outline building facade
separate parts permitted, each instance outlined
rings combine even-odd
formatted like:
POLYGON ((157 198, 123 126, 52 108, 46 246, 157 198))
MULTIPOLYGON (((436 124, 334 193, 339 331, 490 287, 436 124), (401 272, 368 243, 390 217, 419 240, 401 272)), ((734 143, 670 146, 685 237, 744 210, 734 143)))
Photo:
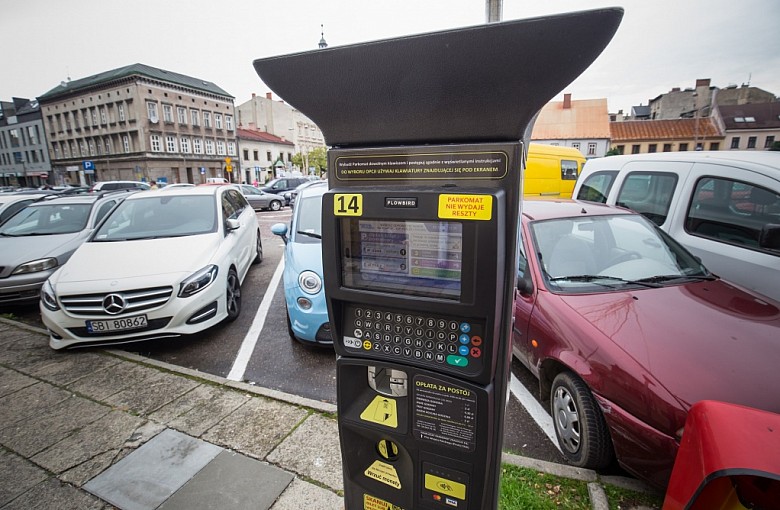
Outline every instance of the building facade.
POLYGON ((281 161, 290 161, 294 147, 293 143, 266 132, 239 128, 237 132, 239 147, 241 178, 245 183, 264 183, 272 177, 277 177, 275 170, 275 164, 281 161))
POLYGON ((238 156, 234 105, 232 96, 211 82, 140 64, 135 64, 81 79, 62 83, 38 98, 56 184, 89 184, 96 181, 117 180, 144 180, 148 181, 201 183, 210 177, 230 177, 231 160, 238 156))
POLYGON ((607 99, 571 100, 571 94, 565 94, 563 102, 549 102, 541 110, 534 125, 531 137, 531 141, 544 144, 577 148, 587 158, 603 157, 609 149, 610 137, 610 128, 607 99))
POLYGON ((713 118, 702 118, 667 120, 616 121, 610 123, 612 147, 620 154, 631 154, 704 150, 719 150, 723 148, 724 135, 713 118))
POLYGON ((725 135, 725 149, 736 150, 778 150, 776 144, 780 143, 780 102, 733 105, 717 105, 714 115, 721 122, 725 135))
POLYGON ((23 98, 13 98, 10 102, 0 102, 0 185, 10 186, 37 187, 47 183, 50 174, 51 168, 40 107, 37 101, 23 98))
POLYGON ((322 132, 314 122, 299 111, 282 101, 273 99, 273 95, 269 92, 263 98, 253 94, 249 101, 236 106, 239 127, 268 133, 286 141, 292 141, 293 149, 289 157, 284 159, 285 167, 290 170, 292 154, 299 153, 305 156, 313 149, 317 147, 327 147, 322 132))

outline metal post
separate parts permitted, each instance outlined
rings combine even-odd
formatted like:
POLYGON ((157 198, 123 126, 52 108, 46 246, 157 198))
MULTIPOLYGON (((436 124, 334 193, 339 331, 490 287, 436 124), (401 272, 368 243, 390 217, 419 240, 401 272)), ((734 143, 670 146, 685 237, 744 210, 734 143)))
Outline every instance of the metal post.
POLYGON ((486 0, 486 23, 500 22, 502 19, 502 14, 503 0, 486 0))

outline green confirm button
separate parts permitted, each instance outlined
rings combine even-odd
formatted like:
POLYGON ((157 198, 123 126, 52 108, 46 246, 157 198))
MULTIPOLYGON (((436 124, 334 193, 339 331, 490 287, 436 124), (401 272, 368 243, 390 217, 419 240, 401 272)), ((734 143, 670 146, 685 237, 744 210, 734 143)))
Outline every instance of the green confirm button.
POLYGON ((459 367, 466 367, 468 364, 468 360, 466 357, 455 355, 447 355, 446 362, 451 365, 459 367))

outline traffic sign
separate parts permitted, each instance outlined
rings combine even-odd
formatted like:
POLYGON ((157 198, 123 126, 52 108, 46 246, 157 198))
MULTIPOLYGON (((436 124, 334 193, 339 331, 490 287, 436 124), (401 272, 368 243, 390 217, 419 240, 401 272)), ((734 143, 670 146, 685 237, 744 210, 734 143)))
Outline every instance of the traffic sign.
POLYGON ((83 169, 86 170, 93 170, 95 169, 94 162, 92 161, 86 160, 82 162, 83 169))

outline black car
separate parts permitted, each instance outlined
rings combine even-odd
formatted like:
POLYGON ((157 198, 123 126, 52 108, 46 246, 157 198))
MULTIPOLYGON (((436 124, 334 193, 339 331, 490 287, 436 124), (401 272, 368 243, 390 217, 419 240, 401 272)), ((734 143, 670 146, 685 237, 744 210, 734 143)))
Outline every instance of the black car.
MULTIPOLYGON (((303 177, 283 177, 274 179, 265 184, 266 185, 259 188, 260 190, 268 193, 272 193, 280 195, 284 195, 285 192, 295 189, 300 185, 313 179, 309 177, 301 176, 303 177)), ((286 200, 285 205, 289 205, 289 200, 285 196, 286 200)))

